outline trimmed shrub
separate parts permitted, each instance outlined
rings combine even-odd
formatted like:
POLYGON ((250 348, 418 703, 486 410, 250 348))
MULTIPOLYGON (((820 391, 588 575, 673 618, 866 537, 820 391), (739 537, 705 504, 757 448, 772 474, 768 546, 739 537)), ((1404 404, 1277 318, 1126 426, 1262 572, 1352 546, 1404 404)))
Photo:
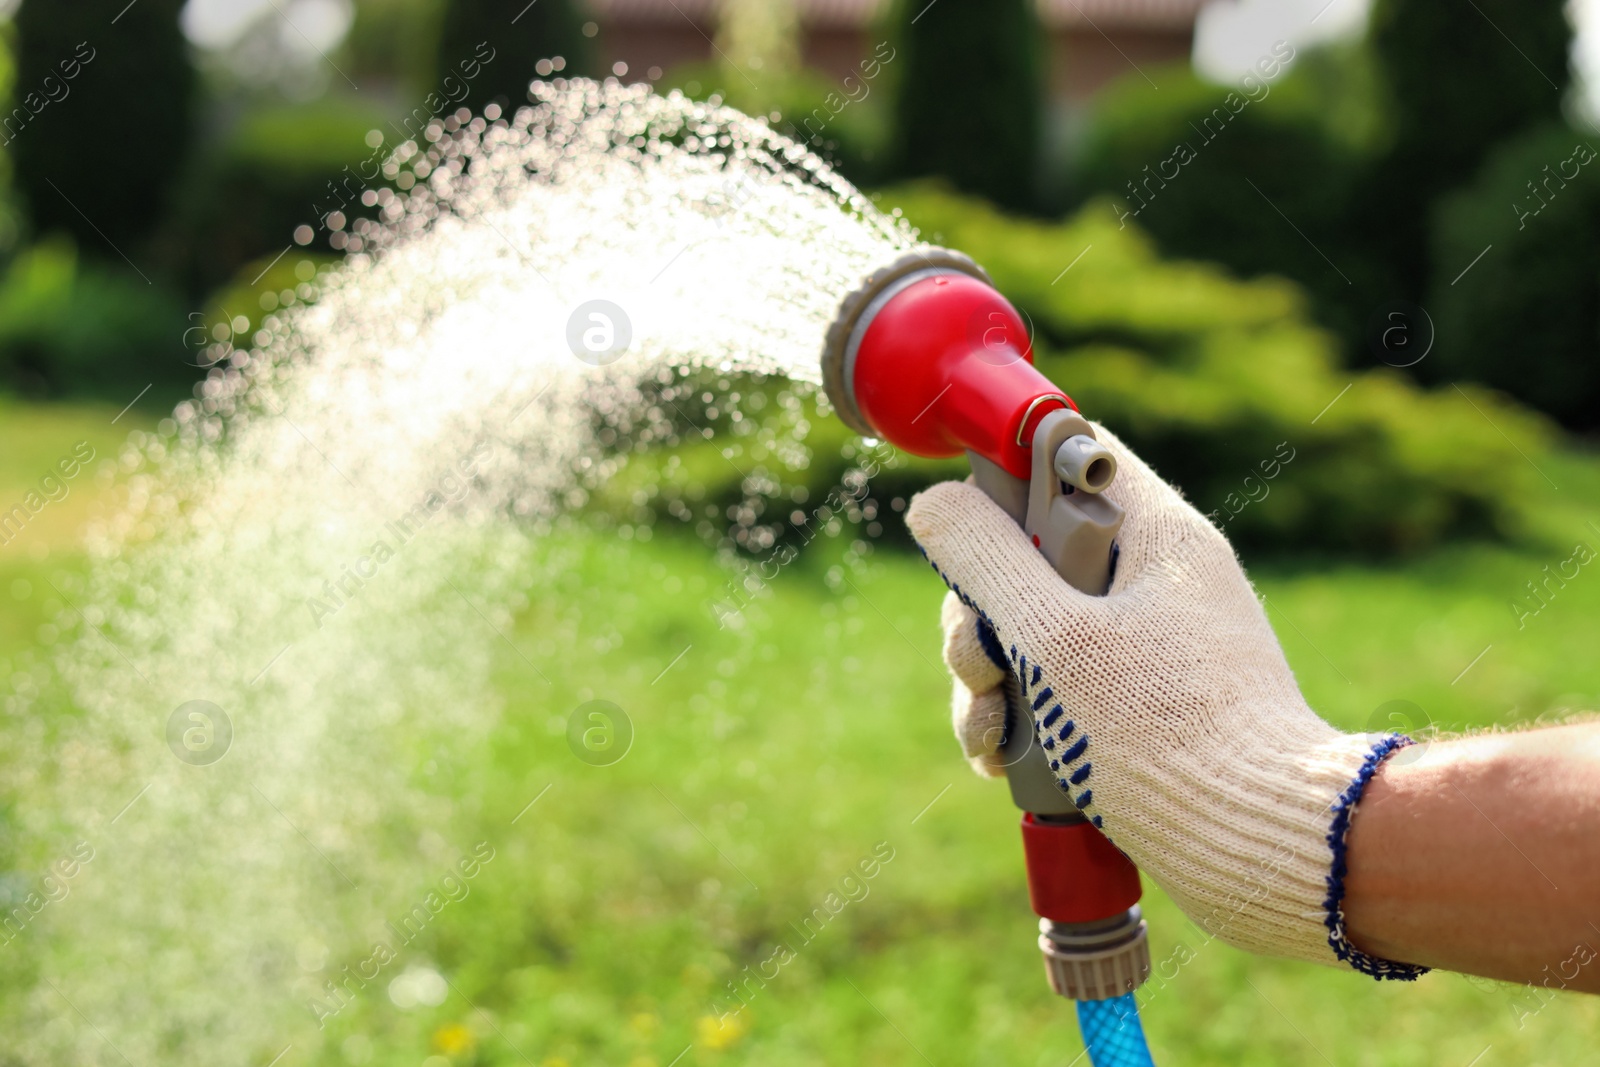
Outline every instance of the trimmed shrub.
POLYGON ((0 280, 0 383, 32 395, 55 395, 68 392, 115 397, 131 396, 146 384, 176 385, 200 374, 185 361, 194 357, 182 342, 186 319, 177 295, 147 283, 130 272, 93 262, 83 265, 69 239, 59 236, 24 251, 12 260, 0 280))
POLYGON ((1372 123, 1361 117, 1371 99, 1368 73, 1357 52, 1298 54, 1291 45, 1281 42, 1260 59, 1257 70, 1231 85, 1203 82, 1185 66, 1154 71, 1160 91, 1138 76, 1124 78, 1099 100, 1074 175, 1080 194, 1112 196, 1109 206, 1119 220, 1136 222, 1174 256, 1216 261, 1241 274, 1277 273, 1301 283, 1311 294, 1316 318, 1348 339, 1358 337, 1372 306, 1394 295, 1389 270, 1372 254, 1352 208, 1372 123), (1344 126, 1332 123, 1327 105, 1330 84, 1339 86, 1344 126))
MULTIPOLYGON (((1541 483, 1535 468, 1553 439, 1548 423, 1509 400, 1472 385, 1425 391, 1391 368, 1359 373, 1339 368, 1333 337, 1310 323, 1304 292, 1281 278, 1240 280, 1211 265, 1162 259, 1136 225, 1120 229, 1110 205, 1097 201, 1063 224, 1042 224, 1003 215, 987 205, 925 184, 885 191, 880 200, 900 206, 928 239, 972 254, 1033 323, 1036 363, 1093 418, 1106 424, 1171 480, 1237 544, 1281 551, 1327 550, 1378 556, 1419 549, 1449 538, 1530 536, 1514 503, 1541 483)), ((678 386, 691 399, 673 447, 647 446, 618 474, 595 484, 597 505, 628 522, 676 518, 727 547, 769 552, 774 541, 810 535, 817 503, 846 479, 848 430, 784 383, 740 381, 737 390, 780 397, 786 426, 769 431, 696 405, 693 381, 678 386), (807 431, 800 461, 785 457, 789 426, 807 431), (788 517, 798 510, 805 522, 794 528, 788 517), (717 428, 708 440, 698 427, 717 428)), ((871 536, 905 539, 893 505, 934 480, 965 475, 963 462, 901 458, 875 473, 867 490, 821 526, 837 534, 849 529, 853 514, 871 536)))
POLYGON ((1471 10, 1449 8, 1422 0, 1378 0, 1368 23, 1370 45, 1380 70, 1392 128, 1388 146, 1365 182, 1359 207, 1375 246, 1394 267, 1405 297, 1418 299, 1427 288, 1428 220, 1432 204, 1442 195, 1466 183, 1496 143, 1559 117, 1567 88, 1572 31, 1565 5, 1554 0, 1520 3, 1515 0, 1474 0, 1471 10))
POLYGON ((1040 50, 1043 37, 1032 0, 947 0, 931 5, 922 0, 901 0, 895 11, 895 45, 903 54, 897 62, 892 133, 893 140, 891 172, 898 177, 940 176, 962 191, 980 195, 1009 208, 1027 210, 1038 203, 1041 159, 1042 69, 1040 50))
POLYGON ((1505 143, 1493 152, 1471 184, 1441 202, 1433 224, 1432 289, 1426 307, 1434 318, 1438 339, 1435 352, 1417 369, 1434 377, 1471 379, 1499 388, 1581 430, 1600 428, 1600 245, 1592 238, 1600 229, 1600 138, 1553 123, 1505 143))
POLYGON ((1549 446, 1550 431, 1540 418, 1504 399, 1472 386, 1424 391, 1388 367, 1361 373, 1340 369, 1333 337, 1309 323, 1303 292, 1282 279, 1239 280, 1207 265, 1161 260, 1149 239, 1132 225, 1121 230, 1108 204, 1092 204, 1065 224, 1045 225, 1005 217, 983 205, 923 187, 890 194, 929 239, 971 253, 1035 323, 1037 363, 1091 415, 1114 429, 1239 542, 1381 553, 1418 548, 1458 534, 1507 536, 1519 532, 1510 500, 1539 477, 1522 455, 1536 456, 1549 446))

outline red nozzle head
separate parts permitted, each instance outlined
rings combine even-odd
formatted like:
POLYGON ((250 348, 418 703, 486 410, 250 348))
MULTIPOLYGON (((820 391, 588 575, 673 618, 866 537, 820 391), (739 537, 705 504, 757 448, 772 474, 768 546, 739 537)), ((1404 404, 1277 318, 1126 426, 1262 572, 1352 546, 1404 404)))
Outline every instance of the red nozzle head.
POLYGON ((1032 366, 1031 342, 1021 316, 969 260, 938 249, 938 254, 909 256, 868 281, 864 289, 846 299, 824 355, 824 377, 840 417, 859 432, 879 436, 911 454, 937 458, 975 451, 1023 480, 1031 474, 1030 444, 1033 427, 1051 409, 1073 406, 1069 398, 1032 366))

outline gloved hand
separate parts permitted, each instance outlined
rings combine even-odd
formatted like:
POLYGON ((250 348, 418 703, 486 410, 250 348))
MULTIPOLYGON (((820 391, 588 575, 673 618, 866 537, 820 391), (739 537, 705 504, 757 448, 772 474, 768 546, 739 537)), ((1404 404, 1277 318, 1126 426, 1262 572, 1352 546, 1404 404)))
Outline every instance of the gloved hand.
POLYGON ((1259 601, 1223 535, 1110 433, 1097 426, 1096 435, 1117 455, 1119 474, 1107 494, 1126 511, 1114 579, 1106 597, 1087 596, 1061 580, 1016 524, 974 485, 950 482, 916 496, 906 516, 913 535, 953 592, 944 609, 946 661, 956 678, 955 719, 963 750, 981 774, 1003 773, 995 752, 1006 722, 1002 666, 1021 677, 1026 706, 1008 712, 1031 720, 1063 787, 1085 814, 1208 933, 1250 951, 1327 963, 1339 960, 1375 977, 1414 978, 1424 969, 1370 957, 1348 943, 1341 913, 1346 832, 1363 788, 1385 755, 1408 741, 1404 737, 1343 734, 1316 716, 1303 698, 1259 601))

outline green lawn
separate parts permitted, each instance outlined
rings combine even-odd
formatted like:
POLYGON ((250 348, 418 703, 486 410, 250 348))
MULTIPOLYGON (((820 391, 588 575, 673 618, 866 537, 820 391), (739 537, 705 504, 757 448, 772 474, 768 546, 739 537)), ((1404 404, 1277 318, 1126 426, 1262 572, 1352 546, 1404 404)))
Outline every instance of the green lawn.
MULTIPOLYGON (((390 972, 429 962, 454 984, 442 1005, 404 1010, 372 991, 318 1030, 310 1018, 284 1063, 458 1064, 625 1065, 888 1063, 1070 1064, 1080 1051, 1070 1007, 1048 993, 1034 947, 1015 823, 1003 786, 970 775, 950 738, 936 624, 942 585, 918 557, 880 552, 862 572, 841 577, 827 543, 811 546, 732 627, 720 628, 708 607, 727 579, 699 544, 666 536, 644 543, 575 530, 543 547, 567 564, 557 585, 535 591, 496 667, 508 712, 474 766, 445 766, 494 857, 390 972), (579 761, 566 740, 572 710, 595 698, 615 702, 633 723, 633 747, 613 766, 579 761), (729 984, 759 971, 781 941, 793 949, 733 1025, 717 1027, 729 984), (833 892, 837 914, 800 932, 833 892)), ((1579 539, 1600 546, 1584 508, 1600 480, 1592 463, 1569 459, 1547 473, 1563 488, 1538 504, 1541 548, 1457 546, 1392 567, 1265 561, 1255 572, 1310 701, 1338 725, 1360 729, 1386 700, 1411 699, 1444 727, 1530 721, 1559 709, 1600 705, 1600 579, 1586 569, 1520 630, 1509 601, 1579 539)), ((1328 969, 1252 958, 1205 940, 1154 887, 1146 886, 1154 958, 1195 957, 1145 987, 1145 1017, 1157 1064, 1567 1065, 1591 1060, 1600 1028, 1600 999, 1560 995, 1531 1016, 1521 990, 1435 974, 1414 985, 1383 984, 1328 969)), ((73 533, 93 492, 93 477, 80 476, 54 525, 32 528, 0 552, 0 662, 41 640, 45 578, 82 564, 73 533)), ((9 501, 77 441, 92 438, 104 459, 136 413, 111 428, 112 410, 0 409, 0 486, 9 501)), ((440 873, 417 865, 416 890, 424 894, 440 873)))

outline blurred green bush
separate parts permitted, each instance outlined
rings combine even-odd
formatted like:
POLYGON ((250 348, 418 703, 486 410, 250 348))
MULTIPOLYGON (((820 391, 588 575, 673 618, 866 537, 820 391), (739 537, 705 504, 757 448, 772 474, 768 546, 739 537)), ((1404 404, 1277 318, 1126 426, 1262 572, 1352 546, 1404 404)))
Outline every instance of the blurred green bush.
POLYGON ((1368 46, 1381 75, 1384 106, 1392 128, 1364 185, 1357 222, 1366 232, 1375 252, 1391 263, 1404 290, 1396 295, 1417 300, 1444 269, 1450 278, 1458 271, 1433 262, 1430 279, 1428 224, 1435 205, 1444 196, 1470 181, 1496 144, 1560 118, 1570 78, 1573 26, 1566 4, 1545 0, 1531 4, 1514 0, 1472 0, 1473 11, 1452 18, 1433 0, 1376 0, 1369 17, 1368 46))
MULTIPOLYGON (((1339 368, 1334 337, 1310 322, 1304 292, 1283 279, 1240 280, 1208 264, 1162 259, 1150 238, 1135 226, 1120 227, 1108 203, 1095 202, 1064 223, 1042 223, 1005 216, 984 203, 925 184, 885 190, 879 202, 901 207, 927 240, 972 254, 1034 324, 1036 363, 1094 418, 1109 426, 1240 544, 1283 550, 1325 550, 1382 555, 1419 549, 1453 536, 1512 537, 1524 534, 1513 502, 1539 476, 1529 461, 1549 449, 1553 433, 1543 419, 1478 386, 1425 391, 1389 367, 1362 373, 1339 368)), ((862 455, 862 447, 839 454, 850 433, 815 403, 785 397, 789 412, 774 439, 796 428, 806 433, 807 456, 786 471, 771 447, 757 447, 752 419, 741 432, 698 406, 681 409, 680 445, 637 454, 623 472, 595 488, 595 503, 625 522, 677 518, 714 540, 733 522, 750 529, 766 523, 767 535, 749 540, 736 530, 725 546, 759 550, 806 533, 786 518, 797 510, 812 524, 815 508, 862 455), (700 438, 706 426, 716 426, 715 439, 700 438)), ((906 457, 873 476, 870 490, 834 513, 877 537, 905 538, 897 512, 911 493, 937 479, 964 476, 962 460, 929 461, 906 457)), ((748 391, 787 394, 788 386, 751 381, 748 391)))
POLYGON ((197 376, 183 341, 186 320, 180 302, 169 290, 95 261, 82 262, 71 240, 61 235, 24 249, 9 262, 0 278, 0 382, 31 394, 86 393, 100 395, 130 395, 151 382, 169 386, 197 376))
POLYGON ((368 138, 372 131, 387 135, 388 148, 400 141, 383 110, 342 96, 331 96, 307 103, 259 105, 241 114, 222 137, 209 144, 190 174, 178 214, 176 247, 181 249, 181 273, 187 290, 205 294, 230 281, 241 265, 286 247, 297 225, 308 224, 326 241, 321 219, 330 211, 342 211, 348 218, 375 213, 358 200, 363 189, 387 183, 363 181, 362 174, 374 172, 386 149, 375 149, 368 138))
POLYGON ((1494 150, 1471 183, 1439 204, 1433 223, 1433 287, 1425 306, 1433 316, 1440 341, 1435 356, 1418 368, 1440 377, 1474 379, 1508 391, 1578 429, 1600 428, 1600 246, 1593 237, 1600 229, 1600 138, 1553 123, 1509 140, 1494 150))
POLYGON ((1425 392, 1388 367, 1360 373, 1340 368, 1335 338, 1311 323, 1302 290, 1279 279, 1240 280, 1207 265, 1161 259, 1151 241, 1133 225, 1121 230, 1107 206, 1092 204, 1066 223, 1046 225, 1006 218, 985 206, 925 188, 896 192, 892 197, 929 238, 971 253, 1035 323, 1038 365, 1095 418, 1113 428, 1238 541, 1380 553, 1413 549, 1459 534, 1511 536, 1519 531, 1510 499, 1539 475, 1518 451, 1536 457, 1552 440, 1543 419, 1472 385, 1425 392))
POLYGON ((1561 6, 1486 0, 1472 18, 1441 20, 1436 5, 1417 0, 1383 0, 1375 5, 1367 39, 1314 50, 1275 45, 1250 74, 1227 85, 1204 82, 1184 65, 1149 72, 1160 88, 1132 73, 1098 96, 1070 175, 1076 203, 1107 196, 1110 210, 1137 220, 1169 254, 1216 261, 1243 275, 1281 274, 1306 287, 1315 320, 1335 332, 1348 365, 1369 368, 1382 310, 1399 300, 1421 305, 1433 316, 1440 340, 1429 358, 1406 372, 1422 382, 1469 380, 1492 385, 1580 430, 1600 426, 1600 375, 1594 360, 1600 329, 1595 289, 1600 259, 1582 235, 1593 231, 1596 179, 1589 168, 1558 182, 1560 201, 1524 227, 1512 206, 1586 135, 1566 129, 1560 118, 1568 74, 1572 28, 1561 6), (1457 285, 1462 270, 1491 243, 1495 250, 1457 285))
POLYGON ((1278 273, 1294 279, 1308 290, 1316 318, 1348 341, 1358 341, 1375 303, 1403 295, 1385 259, 1374 254, 1356 208, 1375 141, 1383 129, 1374 70, 1367 53, 1356 46, 1302 53, 1282 42, 1275 52, 1264 54, 1258 72, 1225 86, 1202 80, 1185 64, 1154 71, 1159 91, 1142 77, 1123 78, 1099 97, 1073 168, 1072 182, 1080 200, 1109 197, 1107 208, 1153 235, 1168 254, 1217 262, 1241 274, 1278 273))

